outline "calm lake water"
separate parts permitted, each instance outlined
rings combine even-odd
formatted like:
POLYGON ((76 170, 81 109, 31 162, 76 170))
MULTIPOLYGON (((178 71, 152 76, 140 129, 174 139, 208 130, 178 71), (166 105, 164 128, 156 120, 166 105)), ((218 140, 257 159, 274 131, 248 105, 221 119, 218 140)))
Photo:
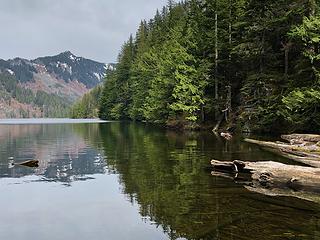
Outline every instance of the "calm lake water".
POLYGON ((231 160, 236 159, 253 161, 262 160, 275 160, 288 163, 291 162, 238 139, 228 142, 210 133, 198 133, 180 134, 141 124, 110 122, 96 123, 92 121, 84 123, 69 121, 56 122, 52 120, 43 125, 36 122, 4 122, 0 124, 0 240, 68 240, 132 239, 147 240, 176 239, 247 239, 273 240, 278 239, 320 239, 320 206, 315 203, 293 198, 265 196, 250 192, 232 180, 213 176, 207 168, 211 159, 231 160), (12 161, 18 162, 37 158, 40 162, 39 168, 33 169, 11 165, 12 161))

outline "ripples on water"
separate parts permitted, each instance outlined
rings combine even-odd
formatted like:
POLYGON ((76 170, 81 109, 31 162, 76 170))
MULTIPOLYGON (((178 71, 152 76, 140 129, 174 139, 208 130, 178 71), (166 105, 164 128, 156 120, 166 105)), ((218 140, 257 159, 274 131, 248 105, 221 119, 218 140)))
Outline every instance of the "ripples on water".
POLYGON ((102 123, 74 123, 70 122, 57 124, 53 122, 45 124, 36 123, 19 125, 0 125, 0 239, 24 240, 63 239, 264 239, 320 239, 319 226, 319 204, 291 198, 274 198, 252 193, 230 180, 212 176, 206 169, 211 158, 226 160, 238 159, 251 161, 264 160, 274 160, 291 163, 287 160, 235 139, 231 142, 227 142, 209 133, 198 133, 180 134, 138 124, 110 122, 102 123), (16 162, 38 158, 40 162, 40 168, 10 167, 12 160, 16 162))

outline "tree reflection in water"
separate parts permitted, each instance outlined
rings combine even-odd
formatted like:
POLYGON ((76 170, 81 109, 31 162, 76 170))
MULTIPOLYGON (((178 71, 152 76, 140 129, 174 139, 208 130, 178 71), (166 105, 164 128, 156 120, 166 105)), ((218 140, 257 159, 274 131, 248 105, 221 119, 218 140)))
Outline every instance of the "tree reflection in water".
POLYGON ((124 193, 132 203, 139 203, 141 216, 163 227, 172 240, 180 237, 188 239, 310 239, 316 239, 320 238, 319 227, 319 206, 297 199, 268 197, 249 192, 231 180, 211 176, 209 172, 205 170, 210 158, 228 159, 267 160, 271 158, 283 162, 288 161, 237 140, 228 143, 210 134, 193 133, 189 134, 184 134, 165 131, 142 125, 115 123, 111 124, 101 125, 99 134, 107 160, 108 168, 118 173, 124 193))

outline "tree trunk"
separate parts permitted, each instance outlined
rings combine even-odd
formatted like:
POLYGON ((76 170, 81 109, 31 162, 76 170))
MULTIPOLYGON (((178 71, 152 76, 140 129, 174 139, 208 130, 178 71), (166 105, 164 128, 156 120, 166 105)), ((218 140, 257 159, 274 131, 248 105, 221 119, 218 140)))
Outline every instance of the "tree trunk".
POLYGON ((291 42, 285 43, 281 42, 281 44, 283 48, 282 50, 284 50, 284 63, 285 67, 284 72, 285 80, 289 79, 288 78, 289 64, 289 55, 290 49, 292 45, 292 43, 291 42))
POLYGON ((264 73, 263 72, 264 64, 264 58, 265 50, 264 46, 265 42, 265 31, 264 29, 262 36, 261 43, 260 58, 260 74, 264 73))
POLYGON ((217 103, 218 104, 219 95, 218 90, 218 70, 218 60, 219 56, 218 47, 218 19, 217 4, 217 0, 216 0, 215 5, 215 103, 216 109, 215 118, 216 120, 219 114, 218 112, 219 110, 217 103))
POLYGON ((205 113, 204 106, 202 106, 201 109, 201 121, 204 122, 205 122, 205 113))
POLYGON ((314 16, 316 14, 316 10, 317 4, 315 0, 310 0, 310 16, 314 16))
POLYGON ((224 119, 224 114, 223 112, 220 116, 218 115, 217 119, 216 117, 217 122, 214 128, 213 127, 213 132, 218 132, 219 128, 221 124, 224 119))
POLYGON ((289 79, 288 78, 288 71, 289 59, 288 61, 289 54, 289 50, 287 47, 285 50, 285 80, 289 79))
POLYGON ((307 165, 314 167, 320 167, 320 157, 319 153, 320 151, 320 147, 315 144, 289 144, 280 142, 274 143, 276 142, 270 142, 262 141, 251 139, 245 139, 246 142, 258 145, 266 149, 267 150, 275 153, 282 156, 307 165))
MULTIPOLYGON (((228 83, 227 90, 228 88, 227 95, 227 103, 226 110, 227 108, 226 117, 227 122, 230 115, 231 115, 232 107, 232 87, 230 69, 229 71, 228 83)), ((229 67, 231 67, 231 61, 232 59, 231 54, 232 36, 232 0, 229 0, 229 49, 229 67)))
POLYGON ((318 202, 320 202, 320 168, 316 168, 299 166, 288 165, 271 161, 265 162, 245 162, 239 161, 227 162, 212 160, 211 163, 214 170, 211 175, 215 175, 232 178, 237 182, 243 183, 248 190, 274 196, 277 195, 297 197, 318 202))

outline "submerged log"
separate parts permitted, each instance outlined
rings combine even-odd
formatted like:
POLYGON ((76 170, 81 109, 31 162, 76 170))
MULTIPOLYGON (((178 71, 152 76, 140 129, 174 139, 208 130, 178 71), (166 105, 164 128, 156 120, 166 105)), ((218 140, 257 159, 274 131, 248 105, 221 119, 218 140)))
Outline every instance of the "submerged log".
POLYGON ((267 195, 278 196, 292 196, 314 201, 320 202, 320 169, 318 168, 289 165, 270 161, 266 162, 245 162, 239 161, 227 162, 212 160, 211 163, 214 170, 212 173, 213 175, 224 176, 228 173, 234 176, 234 180, 236 181, 240 178, 241 174, 250 174, 246 181, 242 181, 247 189, 267 195))
POLYGON ((314 144, 312 145, 302 145, 290 144, 279 142, 272 142, 262 141, 251 139, 246 139, 243 141, 250 143, 258 145, 264 148, 269 151, 273 152, 284 157, 291 159, 295 161, 303 163, 310 166, 319 168, 320 166, 320 147, 314 144))
POLYGON ((212 160, 211 163, 212 167, 213 165, 214 170, 230 172, 239 173, 239 172, 243 172, 245 171, 246 163, 241 161, 235 160, 232 162, 224 162, 216 160, 212 160))
POLYGON ((39 161, 37 160, 28 160, 30 161, 26 161, 18 163, 14 163, 14 165, 18 165, 23 166, 30 167, 32 168, 39 167, 39 161))

